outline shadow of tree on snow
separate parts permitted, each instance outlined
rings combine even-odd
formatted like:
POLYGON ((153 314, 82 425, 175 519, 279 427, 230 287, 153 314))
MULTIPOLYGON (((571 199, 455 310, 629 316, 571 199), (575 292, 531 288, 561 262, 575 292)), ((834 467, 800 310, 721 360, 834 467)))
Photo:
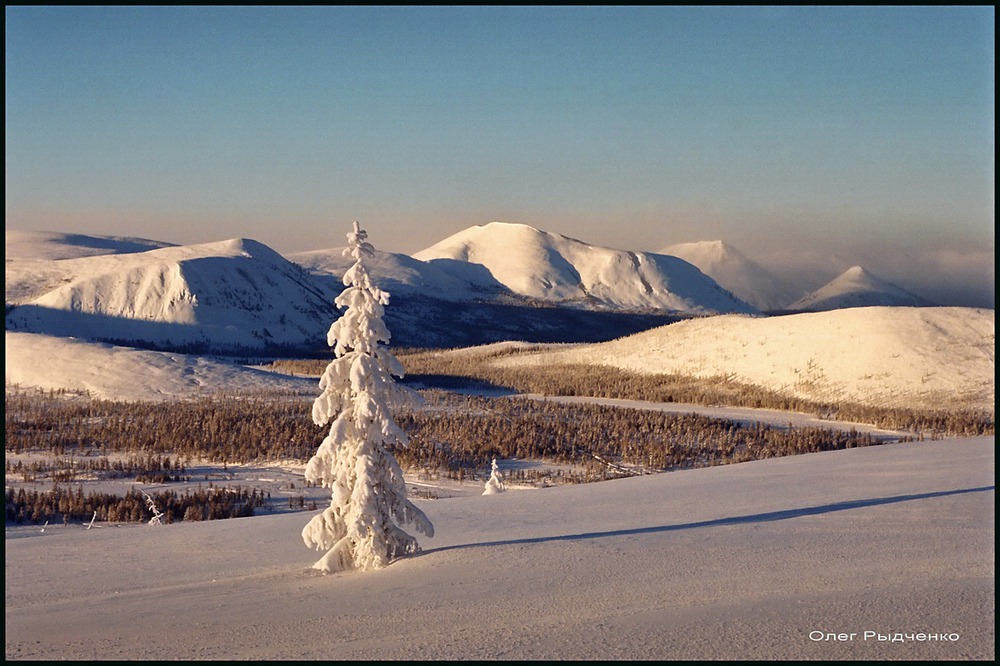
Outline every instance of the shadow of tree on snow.
POLYGON ((438 552, 461 549, 578 540, 657 533, 708 527, 768 522, 890 504, 971 493, 995 491, 995 486, 990 486, 858 500, 840 502, 817 506, 754 514, 687 523, 565 535, 547 536, 452 545, 429 549, 421 552, 417 556, 438 552))

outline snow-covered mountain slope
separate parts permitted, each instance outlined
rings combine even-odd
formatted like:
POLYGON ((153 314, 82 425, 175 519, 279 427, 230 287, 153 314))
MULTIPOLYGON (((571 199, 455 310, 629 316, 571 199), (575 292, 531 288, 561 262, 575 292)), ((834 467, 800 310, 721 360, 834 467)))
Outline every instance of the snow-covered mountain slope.
POLYGON ((257 241, 235 239, 216 243, 169 247, 127 254, 113 254, 45 262, 8 262, 7 304, 16 306, 7 311, 6 330, 42 333, 168 349, 247 350, 320 345, 336 313, 329 295, 304 270, 257 241))
MULTIPOLYGON (((172 246, 156 252, 142 251, 146 245, 113 238, 7 232, 8 257, 6 268, 7 329, 78 337, 163 350, 250 354, 258 351, 326 353, 326 330, 340 314, 332 302, 344 287, 341 277, 353 261, 342 255, 342 248, 294 254, 292 263, 257 242, 240 240, 184 247, 172 246), (86 247, 104 247, 103 256, 94 256, 86 247), (138 249, 139 254, 118 256, 138 249)), ((452 347, 515 339, 543 342, 566 341, 589 342, 607 340, 677 320, 669 314, 569 308, 474 285, 409 256, 377 251, 369 273, 391 296, 386 315, 394 345, 452 347)))
MULTIPOLYGON (((466 280, 459 279, 443 271, 435 265, 415 259, 405 254, 385 252, 376 249, 374 258, 368 261, 366 266, 374 283, 394 297, 417 295, 433 297, 448 301, 464 301, 482 297, 485 292, 466 280)), ((337 247, 323 250, 309 251, 285 255, 287 259, 301 266, 313 275, 320 277, 334 277, 342 289, 341 278, 354 262, 353 258, 344 255, 344 247, 337 247)))
POLYGON ((542 231, 526 225, 495 222, 469 228, 413 255, 415 259, 427 262, 458 278, 486 288, 501 287, 516 294, 546 301, 579 306, 645 310, 653 309, 696 314, 711 314, 725 312, 751 313, 757 310, 723 289, 714 281, 688 262, 671 256, 618 250, 594 246, 557 234, 542 231))
POLYGON ((11 304, 26 302, 63 283, 66 276, 63 260, 104 255, 134 253, 172 246, 172 244, 152 240, 111 236, 94 236, 68 233, 7 230, 5 234, 5 283, 6 303, 11 304))
POLYGON ((678 257, 694 265, 720 285, 744 301, 763 311, 781 310, 800 297, 803 292, 786 283, 765 268, 725 242, 718 240, 675 244, 662 248, 658 253, 678 257))
POLYGON ((860 266, 854 266, 819 289, 794 302, 789 306, 789 310, 810 311, 825 311, 838 309, 874 306, 912 306, 923 307, 931 305, 928 301, 874 275, 860 266))
POLYGON ((110 236, 98 236, 53 232, 42 232, 15 230, 5 230, 5 260, 58 260, 110 254, 126 254, 173 246, 175 244, 141 238, 110 236))
MULTIPOLYGON (((461 347, 513 339, 540 342, 572 341, 591 342, 608 340, 675 321, 680 317, 661 313, 647 313, 608 309, 592 310, 558 305, 507 292, 494 281, 464 280, 441 269, 438 265, 418 260, 407 255, 384 252, 376 250, 374 258, 368 264, 369 273, 376 283, 390 294, 390 301, 384 315, 394 344, 419 347, 461 347)), ((287 257, 306 269, 333 297, 343 288, 342 277, 354 260, 342 255, 343 247, 291 254, 287 257)))
POLYGON ((817 313, 804 313, 770 317, 727 315, 686 320, 609 342, 504 357, 496 363, 522 365, 586 364, 615 367, 641 373, 680 374, 701 377, 722 377, 817 401, 843 401, 885 406, 938 408, 965 407, 993 410, 995 399, 995 310, 953 307, 865 307, 817 313))

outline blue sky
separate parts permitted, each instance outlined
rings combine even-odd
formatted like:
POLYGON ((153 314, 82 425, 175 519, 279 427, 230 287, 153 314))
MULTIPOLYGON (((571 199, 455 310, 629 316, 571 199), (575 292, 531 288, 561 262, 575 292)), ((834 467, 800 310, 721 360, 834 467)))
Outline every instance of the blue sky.
POLYGON ((923 295, 951 284, 968 303, 992 306, 994 298, 994 8, 690 8, 668 7, 67 8, 6 7, 6 228, 139 236, 184 244, 250 236, 284 253, 342 245, 352 220, 360 220, 378 249, 412 253, 470 226, 497 220, 523 223, 611 248, 654 251, 671 243, 722 239, 780 273, 809 269, 825 280, 856 263, 923 295))

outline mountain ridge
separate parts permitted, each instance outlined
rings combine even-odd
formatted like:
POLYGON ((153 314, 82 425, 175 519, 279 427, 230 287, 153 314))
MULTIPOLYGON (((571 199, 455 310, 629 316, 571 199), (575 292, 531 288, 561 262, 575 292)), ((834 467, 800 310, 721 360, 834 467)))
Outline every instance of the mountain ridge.
MULTIPOLYGON (((677 255, 606 248, 520 224, 495 222, 468 228, 412 256, 376 250, 369 266, 370 274, 392 298, 385 315, 396 344, 425 347, 455 347, 511 340, 534 342, 601 342, 689 317, 731 313, 757 314, 759 310, 714 279, 710 272, 754 301, 753 290, 774 276, 721 240, 664 247, 693 259, 698 255, 705 270, 677 255)), ((242 238, 183 246, 142 239, 39 232, 7 232, 6 295, 8 330, 66 335, 151 349, 202 350, 233 354, 283 350, 311 354, 324 354, 325 331, 340 314, 332 303, 343 288, 342 277, 353 261, 338 247, 283 256, 258 240, 242 238)))
MULTIPOLYGON (((373 269, 394 281, 385 317, 395 344, 419 347, 467 347, 506 341, 577 343, 580 362, 602 358, 635 364, 633 370, 731 376, 772 388, 801 390, 815 400, 853 398, 850 387, 860 385, 886 404, 905 400, 992 399, 993 355, 993 311, 967 308, 869 307, 784 315, 726 314, 699 317, 678 313, 641 313, 571 307, 510 292, 493 292, 482 278, 477 285, 410 256, 376 252, 373 269), (475 292, 473 300, 436 298, 449 288, 444 285, 461 285, 475 292), (924 333, 910 338, 899 332, 910 329, 924 333), (823 359, 836 350, 836 360, 823 359)), ((75 249, 84 255, 60 260, 7 259, 7 380, 53 387, 36 373, 53 375, 53 359, 84 363, 77 372, 92 383, 95 375, 147 378, 146 368, 185 376, 168 384, 189 388, 213 386, 225 370, 176 353, 328 356, 325 332, 340 315, 332 302, 343 287, 341 270, 349 265, 336 249, 311 254, 303 267, 253 239, 238 238, 209 244, 157 247, 142 252, 114 252, 94 257, 86 247, 75 249), (111 373, 111 358, 136 367, 111 373)), ((671 259, 695 272, 699 270, 681 259, 654 254, 602 251, 600 255, 630 264, 671 259)), ((534 246, 544 252, 567 245, 588 255, 592 247, 568 238, 537 235, 555 241, 534 246)), ((848 277, 870 282, 868 271, 848 270, 848 277)), ((456 267, 478 272, 477 280, 489 272, 479 264, 456 267)), ((241 377, 239 386, 258 379, 241 377)))
POLYGON ((436 266, 459 278, 477 282, 484 287, 499 285, 513 293, 550 302, 568 305, 671 311, 700 315, 727 312, 756 313, 757 309, 735 297, 691 264, 679 258, 651 253, 611 249, 521 224, 493 222, 468 228, 414 254, 414 258, 436 266), (474 274, 469 272, 472 265, 485 268, 474 274))

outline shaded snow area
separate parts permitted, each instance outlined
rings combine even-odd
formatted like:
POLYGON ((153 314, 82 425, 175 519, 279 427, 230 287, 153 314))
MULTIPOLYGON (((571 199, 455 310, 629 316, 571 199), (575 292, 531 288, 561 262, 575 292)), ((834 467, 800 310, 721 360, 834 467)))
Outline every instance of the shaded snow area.
POLYGON ((309 569, 315 557, 299 537, 308 515, 287 514, 163 526, 22 528, 8 532, 5 546, 5 655, 7 659, 169 660, 174 659, 503 660, 562 659, 993 660, 995 656, 995 438, 981 438, 905 443, 812 454, 581 485, 418 502, 436 527, 434 538, 420 538, 423 551, 375 572, 323 575, 309 569))

